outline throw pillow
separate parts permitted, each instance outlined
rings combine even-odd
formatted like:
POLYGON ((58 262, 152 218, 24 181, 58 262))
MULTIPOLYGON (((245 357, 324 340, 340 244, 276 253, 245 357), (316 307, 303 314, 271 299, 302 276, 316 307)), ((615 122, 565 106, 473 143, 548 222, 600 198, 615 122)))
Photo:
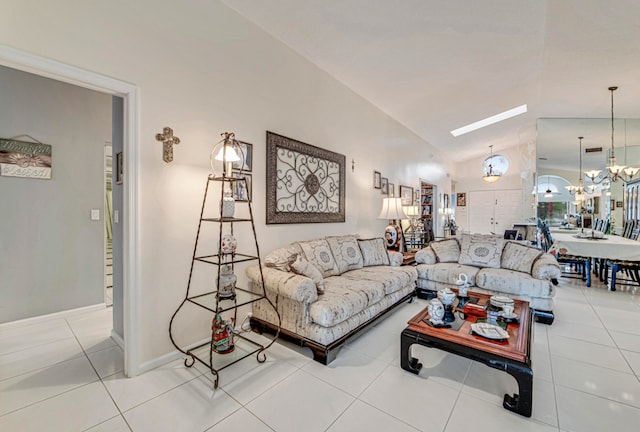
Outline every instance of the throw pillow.
POLYGON ((501 263, 501 267, 506 269, 518 271, 530 274, 534 263, 543 253, 540 249, 514 242, 507 242, 502 254, 501 263))
POLYGON ((305 276, 313 280, 316 286, 318 296, 319 295, 324 294, 325 289, 324 286, 324 281, 321 272, 315 266, 305 259, 302 258, 300 254, 296 254, 289 263, 290 270, 294 273, 300 275, 305 276))
POLYGON ((505 241, 501 236, 474 234, 463 234, 460 245, 460 254, 459 263, 479 267, 483 267, 500 268, 502 252, 505 241))
POLYGON ((371 239, 364 239, 362 240, 358 239, 358 243, 363 257, 363 267, 379 265, 389 265, 390 263, 387 252, 385 239, 381 238, 375 238, 371 239))
POLYGON ((341 274, 349 270, 355 270, 363 267, 363 259, 357 239, 354 235, 347 235, 343 236, 327 237, 326 239, 336 261, 339 273, 341 274))
POLYGON ((430 246, 433 250, 439 262, 445 263, 449 262, 453 262, 457 263, 459 261, 460 253, 460 247, 458 241, 454 238, 443 240, 430 243, 430 246))
POLYGON ((275 268, 276 269, 287 272, 289 271, 289 263, 293 257, 295 260, 295 255, 301 252, 301 249, 294 244, 292 244, 287 246, 273 250, 265 256, 264 261, 265 267, 275 268))
POLYGON ((321 271, 323 277, 326 277, 340 275, 335 260, 328 243, 325 239, 317 239, 298 243, 304 254, 304 257, 321 271))

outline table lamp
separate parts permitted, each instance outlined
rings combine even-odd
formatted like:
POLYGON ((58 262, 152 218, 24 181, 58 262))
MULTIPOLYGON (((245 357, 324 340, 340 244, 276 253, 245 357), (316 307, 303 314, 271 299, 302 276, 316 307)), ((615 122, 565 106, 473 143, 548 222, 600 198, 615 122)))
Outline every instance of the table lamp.
POLYGON ((408 219, 402 207, 402 198, 384 198, 382 208, 378 219, 387 219, 390 223, 385 230, 385 237, 388 250, 400 250, 403 237, 402 227, 395 224, 403 219, 408 219))

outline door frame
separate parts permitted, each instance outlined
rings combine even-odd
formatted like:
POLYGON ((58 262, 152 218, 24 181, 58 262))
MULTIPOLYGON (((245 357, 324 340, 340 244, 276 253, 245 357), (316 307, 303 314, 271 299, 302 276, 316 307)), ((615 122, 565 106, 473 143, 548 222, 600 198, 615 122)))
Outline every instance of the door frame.
POLYGON ((124 156, 127 163, 127 170, 124 174, 123 207, 122 211, 123 237, 123 304, 124 348, 124 373, 129 377, 140 374, 139 349, 140 345, 139 302, 139 220, 139 199, 138 195, 139 175, 139 88, 131 84, 89 71, 2 45, 0 45, 0 65, 115 96, 122 97, 124 106, 124 156))

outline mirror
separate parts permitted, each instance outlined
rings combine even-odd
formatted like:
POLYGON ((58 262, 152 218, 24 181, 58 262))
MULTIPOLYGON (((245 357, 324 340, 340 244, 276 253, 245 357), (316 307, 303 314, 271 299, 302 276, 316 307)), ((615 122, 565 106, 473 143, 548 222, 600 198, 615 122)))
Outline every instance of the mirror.
MULTIPOLYGON (((620 180, 595 184, 579 172, 580 156, 580 141, 578 137, 582 136, 582 172, 595 169, 606 171, 609 160, 609 154, 611 147, 611 119, 539 118, 537 122, 537 185, 534 191, 537 195, 538 216, 549 222, 551 226, 562 224, 566 215, 582 213, 591 214, 599 218, 610 218, 617 231, 623 224, 624 183, 620 180), (565 186, 572 185, 577 186, 581 175, 588 191, 582 200, 578 200, 566 190, 565 186)), ((614 140, 616 161, 618 165, 640 167, 640 119, 614 119, 614 140)), ((640 175, 636 175, 632 181, 640 180, 640 175)))

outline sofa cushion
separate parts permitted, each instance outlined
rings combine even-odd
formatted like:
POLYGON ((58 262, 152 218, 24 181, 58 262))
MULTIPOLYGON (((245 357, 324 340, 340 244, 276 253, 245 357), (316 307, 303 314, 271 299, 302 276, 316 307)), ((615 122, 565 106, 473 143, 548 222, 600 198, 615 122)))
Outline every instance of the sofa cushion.
POLYGON ((522 295, 530 297, 551 297, 553 293, 552 285, 549 281, 537 279, 518 271, 504 269, 482 268, 477 274, 475 280, 478 287, 513 295, 522 295))
POLYGON ((430 247, 426 247, 418 251, 415 255, 415 261, 420 264, 420 263, 429 264, 433 264, 437 263, 437 258, 435 253, 430 247))
POLYGON ((292 272, 301 275, 305 276, 313 280, 316 286, 317 294, 324 294, 324 282, 322 274, 319 269, 301 256, 301 254, 296 254, 290 263, 289 266, 292 272))
POLYGON ((505 241, 502 237, 492 235, 472 234, 462 234, 459 264, 471 265, 479 267, 483 267, 500 268, 502 252, 505 241))
POLYGON ((306 259, 318 268, 321 272, 323 277, 327 277, 337 275, 339 274, 338 268, 332 252, 326 239, 316 239, 318 240, 313 240, 298 242, 298 244, 302 250, 306 259))
POLYGON ((438 263, 436 264, 420 264, 416 266, 419 279, 435 281, 435 282, 446 283, 454 285, 460 274, 462 273, 467 274, 470 285, 475 285, 475 279, 476 275, 480 269, 477 267, 464 265, 456 263, 438 263))
POLYGON ((429 247, 430 246, 434 252, 439 262, 446 263, 455 262, 453 263, 458 263, 460 256, 460 246, 456 238, 451 238, 430 243, 429 247))
POLYGON ((289 270, 289 264, 292 259, 295 259, 295 255, 302 252, 301 248, 296 244, 290 244, 290 245, 280 248, 274 250, 270 252, 265 256, 264 261, 265 266, 288 272, 289 270))
POLYGON ((501 268, 518 271, 530 274, 534 263, 543 253, 540 249, 514 242, 507 242, 502 253, 501 264, 501 268))
POLYGON ((363 267, 363 258, 356 236, 352 235, 328 237, 326 239, 336 262, 339 274, 341 274, 349 270, 359 269, 363 267))
POLYGON ((372 239, 358 239, 358 243, 363 257, 363 267, 381 265, 389 266, 390 262, 387 252, 386 243, 383 238, 374 238, 372 239))
POLYGON ((346 272, 341 275, 341 277, 358 280, 366 280, 374 282, 381 282, 384 287, 384 291, 385 295, 393 293, 407 286, 415 286, 415 282, 417 278, 417 273, 415 267, 411 266, 392 267, 380 266, 372 266, 346 272))
POLYGON ((318 298, 318 300, 312 303, 309 308, 309 315, 312 322, 324 327, 330 327, 339 323, 360 312, 370 306, 380 301, 384 296, 384 285, 380 282, 373 282, 369 280, 359 280, 347 278, 340 276, 325 278, 325 294, 318 298))

